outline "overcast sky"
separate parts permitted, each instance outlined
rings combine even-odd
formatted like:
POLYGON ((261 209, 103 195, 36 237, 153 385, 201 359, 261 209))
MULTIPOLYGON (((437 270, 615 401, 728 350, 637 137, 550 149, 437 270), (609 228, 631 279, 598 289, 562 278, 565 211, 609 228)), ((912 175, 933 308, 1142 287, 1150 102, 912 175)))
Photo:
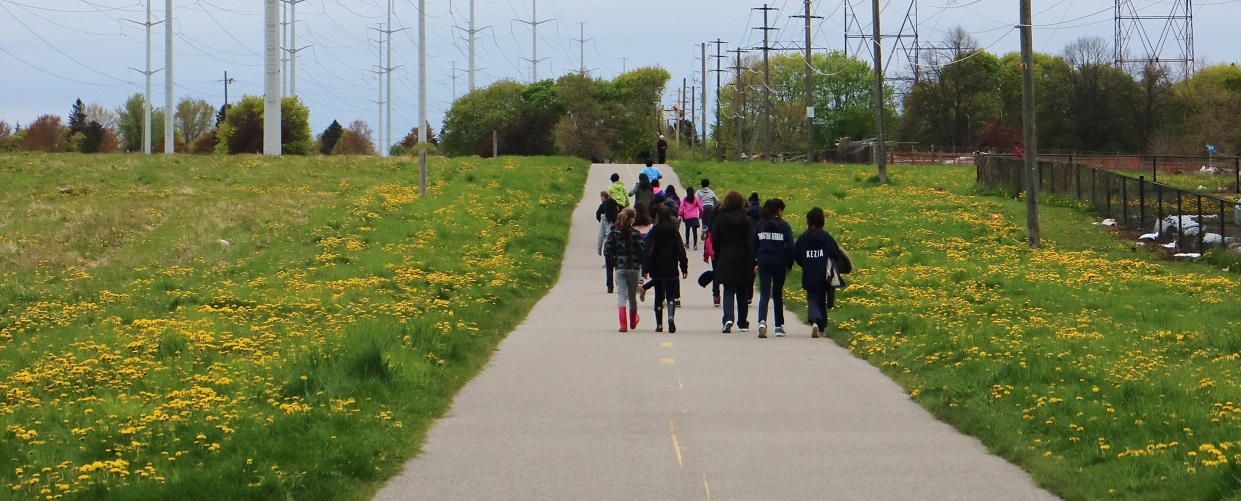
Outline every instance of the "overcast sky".
MULTIPOLYGON (((724 40, 724 50, 761 46, 762 3, 727 0, 536 0, 474 0, 478 36, 476 85, 481 87, 506 78, 528 83, 531 77, 533 7, 537 8, 539 79, 579 70, 582 32, 585 38, 585 67, 593 75, 610 79, 626 68, 660 65, 673 75, 664 99, 671 106, 683 77, 693 81, 700 67, 701 41, 724 40)), ((67 115, 75 98, 115 108, 144 87, 146 1, 134 0, 0 0, 0 120, 25 124, 42 114, 67 115)), ((296 91, 311 109, 311 128, 317 135, 335 118, 344 124, 360 117, 377 130, 379 86, 374 70, 380 66, 377 28, 388 20, 387 0, 302 0, 297 6, 298 69, 296 91)), ((224 102, 224 71, 234 80, 228 95, 233 103, 244 94, 261 95, 263 87, 263 2, 258 0, 175 0, 173 13, 175 98, 203 98, 218 106, 224 102)), ((471 0, 427 0, 428 119, 437 132, 454 96, 468 92, 468 36, 471 0)), ((925 0, 918 3, 918 33, 923 43, 942 40, 947 30, 960 25, 992 53, 1001 54, 1019 49, 1016 0, 925 0)), ((1038 51, 1060 53, 1068 42, 1085 35, 1100 36, 1111 46, 1114 29, 1114 0, 1034 0, 1035 46, 1038 51)), ((393 36, 393 133, 398 140, 418 121, 418 0, 394 0, 393 29, 403 29, 393 36)), ((1198 65, 1237 62, 1236 23, 1241 17, 1241 0, 1200 0, 1194 4, 1194 40, 1198 65)), ((813 0, 813 45, 818 51, 844 49, 846 5, 851 2, 860 14, 849 33, 870 32, 871 6, 866 0, 813 0)), ((789 16, 803 14, 803 0, 768 0, 773 42, 802 43, 804 21, 789 16)), ((881 27, 888 36, 898 33, 912 0, 884 0, 881 27)), ((1144 30, 1156 45, 1162 37, 1164 58, 1180 58, 1180 48, 1163 21, 1147 21, 1144 30)), ((1128 0, 1140 16, 1167 16, 1186 0, 1128 0)), ((157 24, 152 33, 152 69, 164 67, 164 24, 157 24)), ((159 107, 165 102, 163 72, 153 77, 152 100, 159 107)), ((164 20, 165 3, 155 1, 152 21, 164 20)), ((1135 52, 1144 51, 1136 31, 1130 44, 1135 52)), ((860 40, 851 40, 850 54, 858 52, 860 40)), ((714 45, 707 46, 713 70, 714 45)))

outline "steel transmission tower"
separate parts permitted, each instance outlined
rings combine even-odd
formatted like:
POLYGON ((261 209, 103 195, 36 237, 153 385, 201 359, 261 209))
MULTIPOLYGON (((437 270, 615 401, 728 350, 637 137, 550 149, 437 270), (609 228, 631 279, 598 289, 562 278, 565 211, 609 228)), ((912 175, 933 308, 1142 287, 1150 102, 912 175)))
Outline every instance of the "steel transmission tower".
MULTIPOLYGON (((920 74, 920 42, 918 28, 918 0, 909 0, 899 30, 895 33, 881 35, 885 39, 890 40, 884 62, 885 72, 884 76, 886 81, 904 83, 909 85, 919 80, 920 74), (899 56, 907 66, 907 74, 892 70, 899 56)), ((844 24, 844 52, 847 57, 850 53, 850 43, 854 45, 854 54, 874 59, 872 49, 873 34, 867 32, 858 15, 853 4, 856 0, 844 0, 843 6, 844 24)))
MULTIPOLYGON (((1127 71, 1138 70, 1150 64, 1177 64, 1182 66, 1184 76, 1192 75, 1194 68, 1193 19, 1192 0, 1172 0, 1169 14, 1152 14, 1139 11, 1134 0, 1115 0, 1115 13, 1114 64, 1127 71), (1131 55, 1133 39, 1136 35, 1141 47, 1142 55, 1131 55), (1158 26, 1158 31, 1148 31, 1147 28, 1158 26)), ((1151 8, 1161 8, 1167 4, 1159 4, 1151 8)))

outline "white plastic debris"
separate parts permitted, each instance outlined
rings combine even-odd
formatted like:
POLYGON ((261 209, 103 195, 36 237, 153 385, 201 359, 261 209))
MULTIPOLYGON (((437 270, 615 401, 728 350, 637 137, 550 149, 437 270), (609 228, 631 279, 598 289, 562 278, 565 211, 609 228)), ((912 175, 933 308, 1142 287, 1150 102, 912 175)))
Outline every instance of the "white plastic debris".
POLYGON ((1140 235, 1139 240, 1157 240, 1159 237, 1159 233, 1147 233, 1147 234, 1140 235))
POLYGON ((1162 244, 1162 247, 1170 249, 1173 249, 1177 247, 1177 243, 1174 241, 1175 242, 1170 242, 1166 244, 1162 244))
POLYGON ((1104 219, 1100 224, 1104 225, 1102 226, 1106 226, 1113 227, 1117 225, 1117 224, 1116 220, 1111 218, 1107 218, 1109 219, 1104 219))
POLYGON ((230 245, 230 242, 226 240, 222 239, 221 239, 217 242, 221 245, 226 247, 230 245))
POLYGON ((1178 253, 1173 255, 1175 256, 1173 257, 1182 258, 1200 258, 1202 254, 1198 253, 1178 253))

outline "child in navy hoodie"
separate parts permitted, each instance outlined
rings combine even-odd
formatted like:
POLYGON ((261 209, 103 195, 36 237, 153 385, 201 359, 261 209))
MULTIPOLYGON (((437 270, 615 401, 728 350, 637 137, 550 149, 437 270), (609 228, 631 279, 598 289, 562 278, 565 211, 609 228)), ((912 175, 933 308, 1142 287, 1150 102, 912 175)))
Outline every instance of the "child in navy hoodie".
POLYGON ((789 224, 782 219, 786 204, 781 199, 771 198, 764 203, 759 213, 759 220, 751 237, 751 246, 757 263, 759 287, 759 333, 758 337, 767 338, 767 318, 769 299, 774 308, 775 326, 775 337, 782 337, 786 334, 784 329, 783 292, 787 271, 791 269, 795 261, 793 233, 789 224))
POLYGON ((839 274, 846 274, 852 271, 851 261, 834 239, 825 229, 825 217, 822 208, 815 207, 806 214, 807 230, 796 241, 796 262, 803 268, 802 287, 806 292, 808 308, 808 320, 812 325, 811 338, 820 338, 820 333, 826 331, 827 311, 834 306, 835 287, 831 285, 832 278, 839 278, 839 274), (829 261, 832 265, 830 271, 829 261))

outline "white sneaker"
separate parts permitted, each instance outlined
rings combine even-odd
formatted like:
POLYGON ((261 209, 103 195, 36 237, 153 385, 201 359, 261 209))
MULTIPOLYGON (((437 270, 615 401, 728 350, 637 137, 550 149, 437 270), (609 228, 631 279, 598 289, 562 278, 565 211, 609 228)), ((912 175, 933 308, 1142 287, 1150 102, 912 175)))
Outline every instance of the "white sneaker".
POLYGON ((724 325, 721 332, 724 333, 731 333, 734 322, 730 321, 726 321, 724 325))
POLYGON ((774 333, 775 337, 785 337, 786 334, 782 326, 776 326, 775 329, 774 333))
POLYGON ((759 331, 758 338, 767 338, 767 326, 765 322, 760 322, 758 328, 758 333, 759 331))
POLYGON ((812 338, 819 338, 820 336, 820 330, 817 324, 813 324, 812 326, 811 335, 812 338))

